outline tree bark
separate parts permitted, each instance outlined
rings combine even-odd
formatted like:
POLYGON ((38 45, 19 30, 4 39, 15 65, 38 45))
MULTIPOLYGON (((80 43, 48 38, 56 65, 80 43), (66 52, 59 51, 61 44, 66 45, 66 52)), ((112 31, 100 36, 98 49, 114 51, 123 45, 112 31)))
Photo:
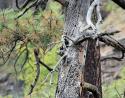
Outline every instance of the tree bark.
MULTIPOLYGON (((101 71, 100 56, 100 46, 98 46, 96 45, 97 41, 92 39, 88 41, 87 53, 86 58, 85 66, 84 71, 85 71, 84 76, 85 81, 94 85, 96 85, 96 88, 97 86, 100 92, 100 96, 101 94, 100 98, 102 98, 102 94, 101 81, 101 71)), ((84 93, 85 98, 96 98, 92 96, 94 95, 89 95, 93 97, 86 97, 90 94, 87 92, 84 93)))
MULTIPOLYGON (((101 70, 100 55, 100 48, 99 43, 97 46, 98 41, 97 43, 97 39, 92 39, 88 40, 87 50, 86 57, 86 58, 84 70, 85 74, 84 72, 84 79, 86 82, 94 85, 99 89, 100 93, 100 98, 102 98, 102 93, 101 78, 101 70)), ((84 97, 85 98, 96 98, 93 96, 94 95, 89 92, 84 91, 83 95, 84 97)), ((95 12, 96 10, 95 8, 92 18, 92 19, 95 24, 97 20, 97 16, 95 12)), ((93 0, 91 0, 92 3, 93 0)))
MULTIPOLYGON (((84 75, 85 77, 86 82, 89 82, 95 85, 100 88, 100 92, 101 90, 101 80, 98 78, 102 77, 100 75, 100 53, 99 48, 95 47, 96 43, 96 40, 92 41, 89 41, 88 44, 87 56, 86 64, 85 63, 84 53, 85 50, 84 45, 85 47, 85 43, 80 44, 80 45, 68 47, 69 50, 65 60, 62 63, 59 69, 58 83, 56 93, 56 98, 84 98, 84 94, 82 97, 83 90, 81 90, 81 82, 85 82, 83 81, 81 81, 81 72, 83 77, 84 75), (85 71, 83 71, 84 69, 84 63, 85 65, 85 71), (89 63, 87 63, 87 62, 91 62, 89 63), (86 73, 85 75, 83 74, 86 73), (92 69, 92 73, 91 71, 92 69), (87 70, 88 72, 86 72, 87 70), (88 65, 89 64, 91 65, 88 65), (88 70, 89 68, 89 71, 88 70), (90 78, 92 79, 89 79, 90 78)), ((68 36, 69 37, 73 40, 76 40, 80 35, 84 35, 81 33, 86 33, 84 32, 80 32, 79 27, 84 25, 85 27, 86 25, 86 17, 88 9, 91 3, 91 0, 66 0, 69 2, 68 5, 69 6, 64 7, 65 20, 64 31, 64 35, 68 36)))

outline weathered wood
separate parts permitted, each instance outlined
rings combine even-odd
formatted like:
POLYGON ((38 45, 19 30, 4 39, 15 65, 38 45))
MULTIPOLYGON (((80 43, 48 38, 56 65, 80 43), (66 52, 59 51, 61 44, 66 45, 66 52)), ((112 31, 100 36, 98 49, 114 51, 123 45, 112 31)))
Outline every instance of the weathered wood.
MULTIPOLYGON (((63 63, 62 64, 59 69, 58 84, 56 92, 56 98, 83 98, 79 96, 81 96, 81 92, 84 92, 80 89, 81 87, 80 83, 84 81, 81 81, 81 71, 83 76, 83 71, 81 70, 84 66, 85 61, 84 63, 85 58, 82 58, 84 55, 85 48, 80 44, 80 45, 68 47, 69 49, 69 51, 67 57, 66 56, 67 62, 63 63)), ((86 32, 80 32, 80 28, 79 28, 81 25, 84 26, 86 25, 86 17, 87 11, 90 5, 90 0, 66 0, 69 2, 68 5, 69 6, 64 7, 65 22, 64 29, 64 35, 66 35, 70 37, 70 38, 74 40, 78 38, 80 34, 81 35, 86 32)), ((93 75, 92 76, 92 80, 98 79, 98 78, 93 77, 93 75)), ((98 51, 94 49, 93 51, 95 52, 94 54, 98 53, 94 51, 98 51)), ((94 58, 92 58, 92 63, 94 59, 98 61, 98 60, 94 58)), ((97 63, 92 66, 96 66, 98 64, 97 63)), ((93 44, 92 47, 95 47, 95 44, 93 44)), ((93 74, 96 75, 98 74, 95 72, 97 74, 93 74)), ((83 44, 84 46, 84 43, 83 44)))
MULTIPOLYGON (((85 71, 84 75, 85 81, 92 84, 97 86, 100 92, 100 96, 101 94, 100 98, 102 98, 101 90, 102 92, 101 83, 101 71, 100 56, 100 47, 98 46, 96 46, 96 40, 91 39, 91 40, 88 41, 87 53, 86 58, 85 66, 84 71, 85 71)), ((89 98, 87 96, 84 98, 89 98)), ((89 95, 87 94, 89 93, 85 94, 85 95, 89 95)), ((96 97, 91 97, 94 98, 96 97)))
MULTIPOLYGON (((100 55, 100 46, 96 44, 98 43, 97 40, 98 39, 89 39, 88 42, 87 49, 86 58, 84 70, 84 80, 88 83, 90 83, 94 85, 99 89, 100 93, 100 94, 99 98, 102 98, 102 94, 101 79, 101 70, 100 55)), ((98 98, 98 96, 91 94, 88 92, 84 91, 83 98, 98 98)), ((95 14, 96 8, 93 13, 93 15, 92 19, 94 23, 96 23, 97 17, 96 12, 95 14)), ((93 0, 90 1, 93 2, 93 0)))

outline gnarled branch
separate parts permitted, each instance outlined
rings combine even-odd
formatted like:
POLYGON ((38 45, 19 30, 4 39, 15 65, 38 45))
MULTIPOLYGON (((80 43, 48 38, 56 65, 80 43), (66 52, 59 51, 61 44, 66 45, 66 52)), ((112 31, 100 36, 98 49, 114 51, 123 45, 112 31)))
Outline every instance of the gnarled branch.
POLYGON ((123 54, 119 57, 105 57, 100 60, 103 61, 110 60, 114 60, 121 61, 123 58, 124 60, 124 52, 121 53, 123 54))
POLYGON ((118 50, 125 52, 125 46, 120 43, 116 40, 111 37, 107 36, 101 36, 103 37, 99 37, 99 40, 107 44, 108 45, 113 47, 118 50))

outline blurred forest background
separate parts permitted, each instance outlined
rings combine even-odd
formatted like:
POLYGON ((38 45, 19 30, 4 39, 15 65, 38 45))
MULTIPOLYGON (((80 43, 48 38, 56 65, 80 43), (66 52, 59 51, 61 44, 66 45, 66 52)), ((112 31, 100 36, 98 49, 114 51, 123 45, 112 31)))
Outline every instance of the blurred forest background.
MULTIPOLYGON (((54 2, 49 2, 49 3, 45 11, 43 11, 35 12, 34 9, 31 10, 27 12, 27 13, 17 20, 14 19, 19 15, 20 15, 21 11, 18 10, 15 5, 15 0, 0 0, 0 51, 3 51, 8 50, 9 47, 7 47, 6 43, 10 43, 15 33, 15 31, 18 31, 18 35, 15 36, 21 35, 23 39, 23 42, 18 42, 16 47, 12 54, 11 53, 10 58, 4 65, 3 62, 2 57, 4 52, 0 52, 0 98, 30 98, 28 94, 30 90, 30 86, 34 80, 35 74, 36 76, 35 62, 33 54, 33 48, 36 47, 41 47, 40 53, 41 55, 41 60, 43 61, 52 68, 56 63, 59 57, 57 54, 57 52, 60 46, 59 44, 55 45, 49 43, 56 42, 57 42, 61 39, 61 35, 63 31, 63 21, 64 19, 63 12, 60 5, 58 3, 54 2), (27 54, 29 54, 28 60, 26 62, 25 59, 27 58, 27 54), (23 47, 25 46, 25 43, 27 47, 23 47), (17 58, 20 57, 19 59, 17 58)), ((103 94, 103 98, 122 98, 121 96, 125 95, 125 60, 119 62, 117 61, 108 61, 102 62, 102 74, 103 94)), ((104 22, 101 26, 101 27, 103 31, 108 30, 120 30, 120 33, 117 34, 113 37, 115 38, 125 45, 125 11, 119 7, 109 0, 103 0, 102 13, 104 22)), ((54 83, 51 85, 49 85, 49 79, 45 79, 48 74, 48 70, 46 70, 42 65, 41 68, 40 78, 35 88, 31 98, 54 98, 54 96, 56 88, 57 80, 57 73, 54 74, 54 83)), ((102 43, 100 43, 101 45, 101 53, 102 57, 109 56, 120 55, 120 53, 114 49, 110 47, 109 47, 102 43)), ((24 1, 26 0, 19 0, 21 5, 24 1)))

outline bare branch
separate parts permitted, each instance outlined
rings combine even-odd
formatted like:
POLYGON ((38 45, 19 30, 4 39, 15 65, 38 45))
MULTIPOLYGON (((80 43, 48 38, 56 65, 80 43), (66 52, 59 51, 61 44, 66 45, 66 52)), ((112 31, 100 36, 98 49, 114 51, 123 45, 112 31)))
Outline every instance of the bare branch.
POLYGON ((123 51, 121 57, 105 57, 100 60, 103 61, 110 60, 114 60, 121 61, 123 58, 124 60, 125 55, 124 57, 124 53, 123 51))
MULTIPOLYGON (((71 41, 72 41, 73 45, 80 45, 81 43, 90 39, 93 39, 93 34, 95 34, 91 32, 94 32, 92 30, 88 30, 87 32, 86 30, 86 34, 84 34, 79 37, 75 40, 74 40, 69 37, 64 35, 64 37, 71 41)), ((103 33, 99 33, 97 36, 96 38, 95 36, 95 40, 97 38, 101 38, 103 36, 111 36, 120 32, 121 31, 116 30, 109 32, 107 31, 103 33)))
POLYGON ((32 94, 33 90, 34 89, 39 78, 40 72, 40 68, 39 59, 38 55, 39 57, 39 49, 34 49, 34 54, 36 61, 36 76, 34 81, 32 85, 31 83, 31 88, 29 94, 30 96, 32 94))
POLYGON ((99 37, 99 40, 103 42, 107 45, 109 45, 113 47, 118 50, 125 52, 125 46, 120 43, 116 40, 111 37, 107 36, 103 36, 99 37))
POLYGON ((49 65, 47 65, 43 62, 40 60, 39 59, 39 63, 43 65, 47 70, 51 72, 53 69, 49 67, 47 66, 49 65))
POLYGON ((97 29, 95 25, 93 24, 92 19, 92 14, 96 6, 98 6, 99 0, 94 0, 90 6, 87 13, 86 20, 88 27, 90 26, 93 30, 96 30, 97 29))
POLYGON ((107 45, 109 45, 122 52, 122 56, 120 57, 107 57, 102 59, 101 61, 108 60, 115 60, 122 61, 120 60, 124 59, 125 47, 125 46, 120 43, 116 40, 111 37, 107 36, 102 36, 98 38, 100 39, 99 40, 103 42, 107 45))
MULTIPOLYGON (((48 0, 36 0, 32 1, 33 0, 27 0, 22 7, 23 10, 25 7, 25 9, 22 14, 21 14, 16 18, 14 19, 17 19, 24 15, 28 10, 34 7, 35 7, 35 12, 39 10, 40 7, 43 11, 45 9, 47 4, 48 0), (30 3, 32 4, 28 6, 28 5, 30 2, 34 2, 32 3, 30 3), (26 8, 26 7, 27 7, 28 8, 26 8)), ((18 4, 18 0, 16 0, 17 7, 20 8, 18 4)))
POLYGON ((24 15, 28 10, 35 6, 36 6, 37 2, 38 1, 36 1, 32 3, 29 7, 24 10, 24 12, 14 19, 17 19, 24 15))
POLYGON ((101 33, 97 36, 110 36, 116 34, 120 32, 119 30, 115 30, 110 32, 107 31, 103 33, 101 33))
POLYGON ((23 9, 31 2, 33 1, 31 0, 26 0, 22 6, 20 8, 18 1, 19 0, 16 0, 16 7, 19 9, 23 9))

